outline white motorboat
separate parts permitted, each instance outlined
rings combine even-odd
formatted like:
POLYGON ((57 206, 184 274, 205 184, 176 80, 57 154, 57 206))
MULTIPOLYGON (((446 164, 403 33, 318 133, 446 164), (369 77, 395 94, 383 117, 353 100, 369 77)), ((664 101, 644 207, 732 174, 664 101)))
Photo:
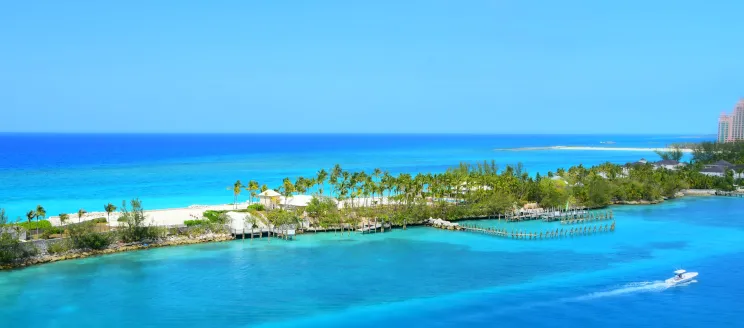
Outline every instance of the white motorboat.
POLYGON ((677 284, 689 282, 699 275, 698 274, 697 272, 688 272, 684 270, 676 270, 675 272, 674 270, 675 276, 664 281, 668 284, 671 285, 677 285, 677 284))

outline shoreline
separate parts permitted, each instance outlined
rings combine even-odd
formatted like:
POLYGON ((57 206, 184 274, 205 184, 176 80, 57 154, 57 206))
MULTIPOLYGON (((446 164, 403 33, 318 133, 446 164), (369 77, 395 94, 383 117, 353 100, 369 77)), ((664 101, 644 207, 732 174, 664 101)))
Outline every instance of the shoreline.
MULTIPOLYGON (((588 151, 625 151, 640 152, 663 151, 669 151, 676 150, 673 148, 654 148, 632 147, 624 147, 580 146, 562 146, 533 147, 507 148, 498 148, 493 150, 498 151, 524 151, 547 150, 565 150, 588 151)), ((684 153, 692 153, 694 149, 684 148, 678 149, 684 153)))
POLYGON ((5 271, 19 269, 32 266, 74 259, 80 259, 99 256, 118 253, 144 250, 154 248, 182 246, 207 243, 230 241, 236 239, 230 234, 208 234, 200 236, 180 238, 176 237, 157 242, 151 243, 142 242, 126 244, 118 244, 109 248, 101 250, 73 250, 61 254, 49 255, 50 254, 34 256, 18 263, 6 264, 0 264, 0 271, 5 271))
MULTIPOLYGON (((245 201, 237 204, 237 210, 233 204, 200 205, 195 204, 184 207, 162 208, 144 210, 145 214, 148 218, 147 223, 152 225, 165 226, 183 225, 186 220, 200 219, 204 211, 212 210, 215 211, 226 211, 245 210, 247 206, 258 203, 256 202, 245 201)), ((354 206, 366 206, 365 203, 370 204, 374 201, 381 201, 381 204, 393 204, 387 197, 360 197, 353 200, 354 206)), ((80 222, 89 221, 98 218, 109 218, 106 212, 102 211, 96 211, 94 212, 88 212, 82 216, 80 222)), ((111 213, 109 220, 110 226, 114 227, 119 225, 117 219, 122 215, 118 208, 117 211, 111 213)), ((55 226, 61 226, 58 214, 46 218, 55 226)), ((69 217, 67 224, 71 224, 78 223, 77 213, 68 213, 69 217)), ((344 200, 338 205, 341 207, 352 202, 349 200, 344 200)), ((281 199, 280 203, 285 202, 281 199)), ((313 196, 311 195, 302 195, 305 196, 313 196)))
MULTIPOLYGON (((28 258, 22 262, 4 265, 0 265, 0 271, 19 269, 31 266, 67 260, 79 259, 123 252, 143 250, 153 248, 180 246, 216 242, 223 242, 237 240, 236 236, 230 233, 226 234, 217 234, 209 233, 209 234, 193 237, 169 237, 164 240, 152 243, 141 242, 130 244, 118 244, 106 249, 98 251, 87 250, 77 250, 55 255, 39 255, 28 258)), ((653 201, 632 201, 614 202, 608 206, 632 206, 655 205, 661 204, 671 200, 680 199, 687 197, 705 197, 716 196, 716 190, 706 189, 686 189, 679 192, 675 197, 653 201)), ((160 209, 147 211, 148 213, 155 212, 180 211, 185 209, 192 210, 195 208, 181 208, 179 209, 160 209)), ((406 225, 411 227, 426 224, 424 223, 415 223, 411 222, 406 225)), ((462 220, 486 220, 490 218, 468 218, 462 220)), ((329 233, 333 230, 319 231, 315 230, 313 234, 322 233, 329 233)), ((219 206, 228 206, 232 208, 232 205, 216 205, 219 206)), ((208 210, 203 208, 197 208, 197 210, 208 210)), ((453 220, 452 222, 461 221, 459 220, 453 220)), ((210 208, 215 206, 205 206, 210 208)))
MULTIPOLYGON (((208 210, 227 211, 231 211, 235 210, 233 204, 219 204, 215 205, 191 205, 186 207, 176 208, 168 208, 145 210, 145 213, 148 217, 148 223, 160 226, 164 226, 183 225, 185 220, 193 220, 195 215, 201 217, 203 212, 208 210)), ((690 196, 715 196, 716 190, 712 189, 685 189, 679 191, 675 198, 690 196)), ((626 201, 614 202, 608 205, 638 205, 657 204, 663 201, 626 201)), ((83 216, 81 222, 88 221, 96 218, 107 217, 106 212, 90 212, 83 216)), ((111 214, 111 226, 118 226, 117 218, 120 216, 120 212, 115 212, 111 214)), ((51 216, 47 218, 54 226, 60 226, 59 216, 51 216)), ((365 197, 355 199, 354 204, 358 206, 364 206, 365 197)), ((238 203, 238 210, 244 209, 249 205, 254 203, 246 202, 238 203)), ((69 223, 77 223, 76 214, 70 214, 69 223)), ((382 197, 382 204, 393 204, 386 197, 382 197)), ((370 202, 374 198, 365 198, 370 202)), ((375 196, 374 201, 381 200, 375 196)))

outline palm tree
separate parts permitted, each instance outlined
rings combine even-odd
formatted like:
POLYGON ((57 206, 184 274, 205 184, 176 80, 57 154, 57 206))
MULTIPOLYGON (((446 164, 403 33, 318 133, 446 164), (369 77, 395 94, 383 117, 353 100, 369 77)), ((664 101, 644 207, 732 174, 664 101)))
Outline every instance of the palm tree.
POLYGON ((61 213, 60 215, 59 213, 60 225, 64 225, 69 219, 69 215, 65 213, 61 213))
MULTIPOLYGON (((347 198, 348 190, 346 185, 343 181, 339 183, 338 182, 337 187, 333 187, 337 190, 335 197, 337 200, 337 204, 340 204, 347 198)), ((343 230, 342 219, 343 215, 338 215, 338 221, 341 228, 341 232, 343 235, 343 230)), ((334 230, 334 235, 335 233, 335 228, 334 230)))
POLYGON ((364 181, 361 189, 361 193, 365 199, 365 207, 369 205, 368 204, 367 201, 370 195, 371 195, 373 199, 376 191, 375 185, 371 177, 366 177, 368 178, 364 181))
POLYGON ((78 221, 79 224, 81 222, 81 218, 88 212, 86 210, 81 208, 81 209, 78 210, 77 215, 79 220, 78 221))
POLYGON ((294 190, 298 193, 300 194, 304 194, 307 190, 308 187, 313 183, 312 180, 309 180, 303 177, 298 177, 295 182, 294 186, 294 190))
POLYGON ((254 180, 250 180, 248 184, 247 190, 249 191, 250 195, 250 201, 253 202, 253 199, 257 196, 259 188, 259 186, 258 182, 254 180))
POLYGON ((45 218, 46 214, 46 212, 44 208, 40 205, 37 205, 35 212, 37 224, 36 234, 38 235, 39 231, 38 220, 39 222, 39 217, 45 218))
MULTIPOLYGON (((383 173, 381 169, 379 168, 375 168, 372 173, 371 175, 372 181, 372 189, 373 201, 374 199, 374 194, 379 191, 378 184, 378 182, 381 182, 381 178, 383 173)), ((380 193, 380 198, 382 198, 382 196, 380 193)))
MULTIPOLYGON (((234 196, 233 204, 235 209, 237 209, 238 198, 241 192, 241 191, 244 187, 240 180, 237 180, 234 184, 232 188, 232 189, 234 196)), ((232 190, 229 187, 228 190, 232 190)))
POLYGON ((107 222, 110 226, 110 214, 115 211, 116 211, 117 207, 111 203, 109 203, 104 206, 104 209, 107 214, 107 222))
POLYGON ((295 186, 287 176, 285 179, 284 177, 282 184, 279 189, 280 189, 283 196, 285 197, 284 201, 285 209, 287 204, 288 198, 296 191, 295 186))
MULTIPOLYGON (((36 211, 34 210, 32 210, 26 213, 28 224, 29 222, 29 229, 31 226, 32 221, 36 216, 36 211)), ((37 228, 37 235, 38 233, 38 226, 37 228)))
POLYGON ((336 192, 337 191, 337 187, 338 179, 341 175, 343 171, 340 165, 336 163, 330 174, 329 179, 330 184, 333 186, 333 190, 332 194, 336 192))
POLYGON ((322 197, 323 196, 324 186, 325 181, 328 175, 328 173, 323 169, 321 169, 321 170, 317 172, 317 175, 315 180, 319 186, 319 193, 322 197))
POLYGON ((253 233, 255 228, 257 228, 258 219, 255 217, 253 213, 249 214, 247 214, 244 219, 246 224, 250 226, 251 230, 251 242, 253 239, 253 233))
POLYGON ((384 191, 388 192, 387 198, 389 204, 389 201, 392 195, 392 191, 394 179, 390 173, 388 172, 390 171, 384 171, 381 178, 380 183, 380 188, 382 189, 381 196, 381 200, 384 196, 384 191))

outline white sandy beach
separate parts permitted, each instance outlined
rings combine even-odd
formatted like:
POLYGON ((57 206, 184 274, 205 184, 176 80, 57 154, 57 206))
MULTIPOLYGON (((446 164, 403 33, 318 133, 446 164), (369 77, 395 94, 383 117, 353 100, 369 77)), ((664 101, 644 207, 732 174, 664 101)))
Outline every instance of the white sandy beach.
MULTIPOLYGON (((147 223, 151 225, 163 226, 182 225, 187 220, 201 219, 204 211, 211 210, 231 210, 236 207, 231 204, 225 204, 221 205, 192 205, 187 207, 179 208, 145 210, 145 214, 147 218, 147 223)), ((353 206, 369 206, 376 202, 380 202, 380 197, 373 198, 355 198, 353 206)), ((228 214, 234 221, 233 228, 242 228, 242 221, 247 213, 229 212, 228 214)), ((102 211, 86 213, 79 221, 82 222, 91 220, 102 217, 107 219, 107 213, 102 211)), ((109 221, 112 227, 119 225, 118 219, 122 213, 118 211, 111 213, 109 221)), ((69 213, 69 218, 68 223, 78 223, 78 218, 77 213, 69 213)), ((47 219, 55 226, 60 226, 59 216, 52 216, 47 219)), ((339 205, 340 208, 344 206, 352 206, 351 200, 344 200, 339 205)), ((251 203, 247 202, 237 204, 239 209, 244 209, 251 203)), ((382 204, 391 204, 385 196, 382 200, 382 204)), ((282 196, 279 203, 283 205, 284 201, 282 196)))
MULTIPOLYGON (((162 226, 173 225, 182 225, 184 221, 198 219, 202 218, 202 213, 207 210, 229 210, 235 207, 232 205, 227 204, 225 205, 194 205, 187 207, 181 208, 146 210, 145 213, 149 224, 162 226)), ((102 211, 100 212, 90 212, 85 214, 79 221, 88 221, 93 219, 102 217, 107 218, 107 213, 102 211)), ((121 216, 121 212, 117 211, 110 215, 110 221, 112 226, 118 225, 117 219, 121 216)), ((68 223, 78 223, 78 213, 69 213, 69 218, 68 223)), ((59 216, 49 217, 49 221, 56 226, 60 225, 59 216)), ((239 208, 245 208, 249 203, 239 204, 239 208)))
MULTIPOLYGON (((501 151, 518 151, 541 150, 562 150, 605 151, 634 151, 641 152, 664 151, 671 151, 675 149, 671 148, 653 148, 631 147, 605 147, 583 146, 551 146, 547 147, 528 147, 518 148, 496 149, 494 150, 501 151)), ((693 152, 693 149, 681 148, 679 150, 685 153, 689 153, 693 152)))

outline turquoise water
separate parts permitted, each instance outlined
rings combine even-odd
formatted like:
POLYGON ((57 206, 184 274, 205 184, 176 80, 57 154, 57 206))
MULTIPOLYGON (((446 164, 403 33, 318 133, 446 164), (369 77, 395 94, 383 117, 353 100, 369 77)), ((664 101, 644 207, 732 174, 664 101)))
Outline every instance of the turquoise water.
MULTIPOLYGON (((83 207, 90 212, 103 210, 103 205, 111 202, 117 205, 123 200, 140 197, 146 209, 183 207, 195 204, 223 204, 232 202, 234 196, 228 189, 238 178, 245 182, 254 179, 272 188, 278 186, 284 177, 313 176, 321 168, 329 169, 338 163, 348 170, 371 170, 378 167, 396 174, 402 172, 440 172, 461 162, 493 160, 502 167, 521 163, 532 174, 577 164, 594 165, 607 161, 625 163, 645 157, 651 160, 658 158, 652 151, 570 151, 564 150, 496 151, 505 148, 564 146, 629 147, 663 147, 672 143, 704 140, 688 136, 598 135, 314 135, 271 134, 253 135, 144 135, 0 134, 0 208, 5 208, 12 220, 41 204, 49 214, 72 213, 83 207)), ((247 200, 247 192, 239 200, 247 200)))
POLYGON ((744 199, 718 198, 686 198, 654 206, 614 208, 617 219, 617 230, 612 233, 561 239, 534 241, 500 239, 482 235, 420 227, 372 235, 303 235, 293 242, 263 239, 156 249, 48 264, 30 268, 0 273, 0 327, 112 327, 177 326, 186 327, 259 326, 266 327, 431 326, 574 327, 726 327, 741 326, 744 315, 744 285, 737 282, 744 278, 744 221, 744 199), (660 283, 677 267, 700 272, 697 282, 684 286, 668 288, 660 283))
MULTIPOLYGON (((0 327, 188 327, 259 326, 268 327, 491 326, 514 327, 596 326, 609 327, 729 327, 742 325, 744 302, 743 268, 744 258, 744 199, 714 198, 686 198, 656 206, 615 208, 617 231, 597 235, 538 241, 500 239, 488 236, 420 227, 372 235, 303 235, 293 242, 263 239, 156 249, 55 263, 0 273, 0 327), (670 289, 659 283, 678 267, 700 272, 698 282, 670 289)), ((285 176, 309 175, 338 163, 350 170, 381 168, 393 172, 441 171, 461 161, 494 160, 502 166, 522 162, 531 174, 577 164, 592 165, 607 161, 622 163, 655 156, 651 151, 500 151, 496 148, 567 146, 609 146, 601 141, 615 141, 614 147, 662 147, 670 143, 700 140, 682 136, 634 136, 344 135, 0 135, 0 204, 13 218, 42 203, 49 213, 101 210, 104 203, 140 196, 147 209, 230 202, 233 194, 225 189, 235 180, 255 179, 274 187, 285 176)), ((552 229, 560 225, 529 222, 514 225, 515 229, 536 230, 552 229)), ((480 221, 481 225, 502 226, 503 222, 480 221)))

